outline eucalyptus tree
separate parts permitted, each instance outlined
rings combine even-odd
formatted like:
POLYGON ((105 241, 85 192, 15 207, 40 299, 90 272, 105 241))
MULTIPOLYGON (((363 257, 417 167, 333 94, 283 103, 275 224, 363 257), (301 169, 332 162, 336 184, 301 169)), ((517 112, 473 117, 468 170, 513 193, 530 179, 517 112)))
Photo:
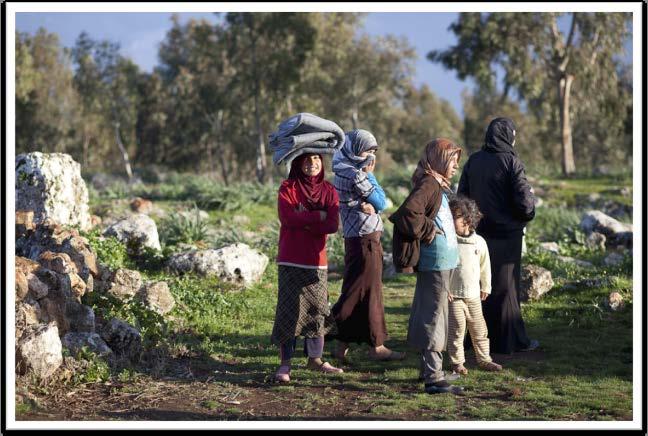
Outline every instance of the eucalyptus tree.
POLYGON ((311 24, 307 13, 237 13, 226 13, 225 19, 230 39, 230 61, 235 74, 232 86, 240 91, 241 104, 245 105, 251 99, 254 125, 256 148, 255 174, 260 184, 272 178, 272 173, 267 171, 267 165, 265 139, 270 130, 275 127, 285 102, 291 100, 286 98, 299 80, 303 64, 313 44, 315 30, 311 24))
POLYGON ((119 44, 107 40, 101 41, 94 41, 83 31, 78 38, 72 51, 76 69, 74 77, 74 83, 81 97, 84 124, 84 156, 88 149, 92 138, 96 138, 96 151, 101 161, 112 154, 110 144, 116 145, 123 162, 124 169, 129 179, 133 177, 129 154, 136 151, 136 127, 139 101, 138 90, 139 69, 131 60, 122 57, 119 51, 119 44))
POLYGON ((618 80, 615 65, 616 56, 622 52, 623 44, 627 37, 630 13, 569 13, 567 31, 563 32, 558 24, 561 13, 461 13, 459 19, 449 27, 458 37, 457 44, 444 51, 431 51, 427 58, 457 71, 459 78, 474 77, 482 86, 495 86, 495 70, 503 70, 504 96, 511 90, 517 91, 518 97, 528 103, 530 110, 541 109, 547 102, 557 114, 561 150, 562 170, 565 175, 572 175, 576 170, 572 140, 572 119, 573 109, 606 93, 613 96, 618 90, 618 80), (577 96, 572 93, 575 87, 582 91, 577 96))
POLYGON ((16 81, 15 104, 16 128, 16 152, 41 151, 70 153, 78 158, 77 141, 77 130, 78 118, 77 113, 78 97, 72 83, 73 73, 71 66, 69 53, 61 46, 57 35, 40 28, 33 36, 26 33, 16 33, 16 81))

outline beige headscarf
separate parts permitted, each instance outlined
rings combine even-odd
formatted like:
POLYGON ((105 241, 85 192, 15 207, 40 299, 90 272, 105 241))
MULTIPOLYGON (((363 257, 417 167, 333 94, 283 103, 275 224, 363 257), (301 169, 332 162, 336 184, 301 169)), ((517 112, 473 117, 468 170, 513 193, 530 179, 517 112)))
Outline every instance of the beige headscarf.
POLYGON ((426 175, 430 175, 436 179, 444 190, 450 190, 450 181, 445 177, 451 159, 456 153, 458 162, 461 157, 462 149, 450 140, 445 138, 437 138, 426 145, 425 149, 414 173, 412 177, 412 182, 414 186, 426 175))

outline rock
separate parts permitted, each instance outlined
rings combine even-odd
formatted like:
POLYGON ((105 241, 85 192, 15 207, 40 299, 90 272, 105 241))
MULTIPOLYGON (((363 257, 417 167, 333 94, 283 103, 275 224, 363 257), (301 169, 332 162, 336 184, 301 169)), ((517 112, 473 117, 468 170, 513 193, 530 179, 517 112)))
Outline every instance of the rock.
POLYGON ((31 327, 40 323, 42 319, 42 312, 39 303, 34 301, 28 302, 25 301, 21 302, 17 302, 15 309, 15 336, 16 342, 23 334, 23 333, 31 327))
POLYGON ((172 310, 175 305, 175 301, 166 282, 162 281, 149 283, 143 286, 138 293, 138 297, 142 300, 147 307, 161 315, 164 315, 172 310))
POLYGON ((92 333, 84 332, 80 333, 74 332, 66 334, 62 339, 62 346, 68 349, 73 355, 77 355, 83 347, 85 347, 94 353, 100 356, 109 356, 113 354, 113 352, 102 338, 96 333, 92 333))
POLYGON ((587 235, 585 241, 585 245, 589 248, 593 250, 599 250, 604 251, 606 247, 606 236, 601 233, 593 231, 587 235))
MULTIPOLYGON (((193 222, 199 221, 203 222, 209 220, 209 213, 203 210, 195 209, 193 210, 188 210, 179 212, 179 215, 183 217, 186 220, 193 222)), ((238 215, 242 218, 243 216, 238 215)), ((248 221, 249 223, 249 218, 248 221)))
POLYGON ((267 256, 242 243, 237 243, 216 250, 212 249, 175 254, 169 259, 168 266, 171 271, 178 273, 185 273, 192 272, 202 275, 215 275, 228 282, 239 284, 248 287, 260 279, 269 261, 267 256))
POLYGON ((619 292, 613 292, 611 293, 610 293, 606 301, 606 307, 613 311, 617 311, 621 309, 626 305, 622 296, 619 292))
POLYGON ((144 199, 140 197, 135 197, 129 204, 132 211, 143 214, 149 214, 153 209, 153 204, 150 200, 144 199))
POLYGON ((134 214, 115 223, 107 228, 103 233, 104 236, 113 236, 122 242, 127 246, 127 251, 131 254, 141 254, 144 248, 147 247, 157 250, 161 250, 157 228, 155 221, 146 215, 142 214, 134 214))
POLYGON ((580 267, 587 268, 591 268, 595 266, 590 262, 575 258, 567 256, 557 256, 557 259, 563 262, 567 263, 571 263, 575 264, 580 267))
POLYGON ((80 236, 72 236, 65 239, 61 245, 61 252, 68 254, 75 265, 77 270, 76 272, 85 280, 90 274, 97 278, 99 273, 98 268, 96 255, 92 250, 87 239, 80 236))
POLYGON ((142 281, 140 273, 138 271, 125 269, 119 269, 115 271, 110 280, 110 284, 106 290, 106 292, 121 300, 128 300, 137 294, 142 285, 142 281))
POLYGON ((15 168, 16 182, 15 188, 16 210, 24 210, 33 211, 33 223, 38 224, 43 223, 49 219, 54 222, 62 225, 79 226, 83 231, 91 228, 88 204, 88 191, 84 181, 81 176, 80 165, 69 155, 61 153, 49 153, 33 152, 16 156, 15 168))
POLYGON ((26 235, 28 232, 33 231, 35 227, 34 220, 34 212, 31 210, 17 210, 15 214, 15 237, 16 239, 26 235))
POLYGON ((95 315, 93 309, 90 307, 79 303, 75 301, 67 301, 65 308, 65 315, 69 325, 69 330, 73 332, 95 332, 95 315))
POLYGON ((393 253, 383 253, 383 271, 382 275, 383 279, 387 279, 395 277, 397 274, 396 269, 393 262, 393 253))
POLYGON ((72 261, 69 255, 65 253, 56 253, 49 251, 47 251, 40 254, 38 260, 41 265, 46 268, 61 274, 76 273, 78 272, 76 265, 72 261))
POLYGON ((48 297, 42 299, 39 303, 41 308, 43 321, 56 324, 59 334, 62 335, 70 331, 70 325, 66 315, 66 303, 65 299, 58 295, 54 295, 56 292, 52 292, 48 297))
POLYGON ((20 270, 26 275, 27 275, 36 271, 40 268, 40 264, 37 262, 27 258, 20 256, 15 256, 15 267, 17 271, 20 270))
POLYGON ((608 266, 617 266, 624 262, 624 257, 622 254, 616 253, 613 252, 604 258, 604 264, 608 266))
POLYGON ((546 242, 538 244, 538 248, 539 250, 555 254, 559 254, 559 247, 557 243, 555 242, 546 242))
POLYGON ((49 291, 49 288, 47 284, 40 280, 38 276, 32 273, 29 273, 26 278, 28 283, 28 289, 29 293, 35 300, 39 300, 48 295, 49 291))
POLYGON ((237 225, 242 226, 248 225, 251 221, 250 218, 244 215, 234 215, 232 218, 232 222, 237 225))
POLYGON ((86 290, 86 285, 82 278, 75 273, 72 272, 67 274, 59 274, 59 286, 62 292, 63 292, 67 299, 72 299, 80 302, 81 297, 85 294, 86 290))
POLYGON ((91 215, 90 219, 92 228, 95 228, 101 225, 102 223, 102 219, 100 216, 96 215, 91 215))
POLYGON ((597 232, 609 237, 613 238, 616 234, 631 231, 633 229, 613 218, 597 210, 590 210, 583 215, 580 225, 582 230, 586 233, 597 232))
POLYGON ((119 355, 133 360, 139 357, 142 347, 141 335, 136 329, 125 322, 116 318, 114 318, 102 328, 100 335, 114 352, 119 355))
POLYGON ((538 300, 543 295, 552 289, 554 282, 550 271, 544 268, 534 265, 526 265, 522 268, 521 281, 521 301, 534 300, 538 300))
POLYGON ((16 302, 22 301, 27 295, 29 290, 27 278, 25 273, 17 269, 15 271, 15 288, 16 302))
POLYGON ((56 325, 52 323, 48 324, 35 326, 24 333, 18 342, 16 348, 16 363, 19 374, 32 374, 40 379, 44 379, 50 376, 59 368, 63 361, 62 354, 62 345, 59 337, 59 333, 56 325))

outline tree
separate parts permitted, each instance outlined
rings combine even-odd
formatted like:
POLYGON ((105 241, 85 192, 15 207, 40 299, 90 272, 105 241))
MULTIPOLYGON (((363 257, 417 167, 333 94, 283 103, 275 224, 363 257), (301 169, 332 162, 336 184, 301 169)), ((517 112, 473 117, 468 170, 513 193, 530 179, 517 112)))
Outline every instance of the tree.
MULTIPOLYGON (((630 13, 568 13, 570 20, 566 34, 560 30, 558 20, 562 13, 462 13, 457 21, 449 27, 458 37, 458 44, 444 51, 431 51, 427 58, 434 62, 441 62, 445 67, 456 70, 460 79, 472 76, 483 86, 495 87, 494 71, 498 68, 503 71, 504 97, 512 90, 516 90, 520 99, 526 101, 531 108, 539 100, 553 99, 552 108, 558 113, 563 175, 571 175, 576 171, 572 140, 572 91, 575 84, 579 83, 582 89, 614 92, 618 79, 613 65, 615 55, 621 52, 623 42, 627 36, 630 13), (553 88, 553 98, 544 91, 547 87, 553 88)), ((589 98, 583 93, 580 98, 589 98)))
POLYGON ((41 151, 70 153, 76 156, 76 129, 78 121, 77 113, 78 97, 73 86, 69 54, 59 44, 58 36, 40 28, 33 37, 25 33, 16 33, 16 148, 17 152, 41 151))

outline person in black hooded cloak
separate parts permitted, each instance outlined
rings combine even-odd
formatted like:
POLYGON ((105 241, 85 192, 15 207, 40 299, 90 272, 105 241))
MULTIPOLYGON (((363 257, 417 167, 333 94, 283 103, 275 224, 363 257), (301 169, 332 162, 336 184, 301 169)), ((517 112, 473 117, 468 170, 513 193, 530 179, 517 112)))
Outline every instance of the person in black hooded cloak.
POLYGON ((481 149, 471 155, 464 166, 458 187, 458 193, 474 199, 483 215, 476 232, 486 240, 491 261, 492 292, 490 297, 482 302, 483 313, 486 321, 492 352, 506 354, 516 351, 529 351, 539 347, 539 341, 528 338, 522 317, 519 303, 520 271, 523 232, 526 224, 535 217, 535 199, 525 174, 525 168, 514 149, 516 129, 512 120, 508 118, 494 118, 489 125, 485 137, 485 142, 481 149))

